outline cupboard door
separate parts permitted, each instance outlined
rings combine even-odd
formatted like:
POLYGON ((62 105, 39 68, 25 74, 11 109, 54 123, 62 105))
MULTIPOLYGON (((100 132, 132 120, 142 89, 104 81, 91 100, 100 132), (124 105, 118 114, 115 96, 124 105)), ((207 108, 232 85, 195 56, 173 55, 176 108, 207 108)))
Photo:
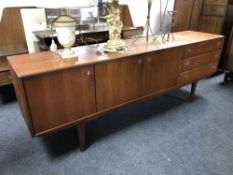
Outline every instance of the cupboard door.
POLYGON ((176 0, 174 6, 174 10, 178 12, 176 13, 175 18, 175 24, 172 29, 173 32, 183 31, 184 30, 188 30, 189 28, 190 20, 192 16, 192 12, 194 1, 195 0, 176 0))
POLYGON ((171 49, 157 52, 151 53, 145 55, 144 64, 143 86, 143 91, 144 95, 147 95, 155 93, 160 90, 171 88, 171 87, 176 86, 178 77, 179 70, 180 56, 179 52, 177 48, 173 49, 171 49))
POLYGON ((212 33, 216 34, 220 34, 221 33, 224 21, 224 17, 214 16, 202 16, 201 15, 199 24, 198 29, 198 31, 212 33))
POLYGON ((96 64, 95 70, 96 88, 97 111, 99 111, 119 105, 133 100, 141 96, 142 71, 143 59, 139 56, 134 58, 133 57, 125 58, 120 60, 96 64))
POLYGON ((75 68, 52 73, 35 76, 24 80, 24 85, 30 111, 35 134, 40 133, 47 130, 73 122, 95 112, 96 112, 95 99, 94 69, 93 66, 85 66, 87 67, 75 68))

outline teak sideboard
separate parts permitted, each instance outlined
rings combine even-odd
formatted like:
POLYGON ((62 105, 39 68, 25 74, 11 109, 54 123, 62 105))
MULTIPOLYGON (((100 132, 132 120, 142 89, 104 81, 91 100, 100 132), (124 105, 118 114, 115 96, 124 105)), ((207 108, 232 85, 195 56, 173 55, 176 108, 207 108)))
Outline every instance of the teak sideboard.
POLYGON ((32 136, 37 136, 49 133, 66 127, 77 126, 79 138, 79 144, 82 151, 85 147, 85 123, 100 116, 104 113, 119 107, 148 97, 165 93, 188 84, 192 84, 190 99, 195 93, 197 82, 201 78, 206 77, 216 72, 224 40, 223 36, 211 34, 189 31, 179 32, 174 34, 176 40, 165 44, 146 44, 146 38, 124 40, 128 47, 127 52, 103 53, 96 52, 96 48, 85 46, 77 48, 79 55, 77 58, 72 58, 64 60, 54 53, 48 51, 8 57, 11 70, 11 74, 20 108, 32 136))

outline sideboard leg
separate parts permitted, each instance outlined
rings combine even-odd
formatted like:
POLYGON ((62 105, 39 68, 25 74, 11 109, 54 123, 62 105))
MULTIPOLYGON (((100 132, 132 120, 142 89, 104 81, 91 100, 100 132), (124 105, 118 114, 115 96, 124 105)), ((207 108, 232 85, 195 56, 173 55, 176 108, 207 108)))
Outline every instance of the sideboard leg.
POLYGON ((79 146, 81 151, 84 151, 86 147, 85 138, 85 122, 80 122, 77 127, 78 135, 79 146))
POLYGON ((198 82, 194 82, 193 84, 192 82, 191 91, 189 97, 189 102, 192 102, 195 95, 195 93, 197 85, 198 82))

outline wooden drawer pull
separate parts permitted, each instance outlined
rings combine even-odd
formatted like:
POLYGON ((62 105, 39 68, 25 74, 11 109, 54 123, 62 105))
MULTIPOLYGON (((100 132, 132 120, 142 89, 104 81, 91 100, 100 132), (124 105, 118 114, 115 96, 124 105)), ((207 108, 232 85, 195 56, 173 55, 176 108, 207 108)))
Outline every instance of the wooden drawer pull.
POLYGON ((221 45, 221 41, 218 41, 217 44, 217 46, 220 46, 221 45))
POLYGON ((148 57, 147 60, 147 62, 151 62, 151 57, 148 57))
POLYGON ((215 65, 211 67, 214 69, 216 69, 218 67, 215 65))
POLYGON ((12 80, 10 73, 8 76, 9 80, 12 80))
POLYGON ((87 76, 90 76, 91 75, 91 71, 88 70, 86 73, 87 76))
POLYGON ((189 52, 187 53, 191 53, 192 51, 192 49, 190 47, 187 51, 189 52))
POLYGON ((190 61, 186 61, 185 64, 187 66, 191 65, 190 64, 190 61))
POLYGON ((142 64, 143 60, 141 59, 139 59, 138 62, 140 64, 142 64))
POLYGON ((184 76, 185 80, 186 79, 189 77, 186 73, 184 76))
POLYGON ((217 58, 220 56, 217 54, 216 53, 214 57, 217 58))

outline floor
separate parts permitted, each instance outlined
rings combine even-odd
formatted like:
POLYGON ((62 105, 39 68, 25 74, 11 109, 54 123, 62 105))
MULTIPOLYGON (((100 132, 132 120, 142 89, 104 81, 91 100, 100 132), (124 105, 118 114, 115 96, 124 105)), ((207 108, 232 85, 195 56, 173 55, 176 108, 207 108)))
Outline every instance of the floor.
POLYGON ((223 83, 223 74, 199 81, 197 89, 197 95, 193 103, 188 103, 186 99, 190 85, 166 95, 128 106, 111 113, 105 115, 105 117, 95 120, 87 124, 87 141, 89 146, 86 151, 80 152, 78 147, 75 127, 43 137, 32 138, 22 117, 16 102, 5 103, 0 104, 0 175, 38 175, 40 174, 47 175, 127 175, 233 175, 233 82, 223 83))

